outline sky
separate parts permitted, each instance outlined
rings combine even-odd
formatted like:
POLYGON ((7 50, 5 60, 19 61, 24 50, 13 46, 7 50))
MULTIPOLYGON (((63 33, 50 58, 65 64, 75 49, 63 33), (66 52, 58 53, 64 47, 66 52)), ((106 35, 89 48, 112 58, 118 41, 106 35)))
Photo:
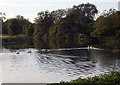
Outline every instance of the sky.
POLYGON ((120 1, 120 0, 0 0, 0 12, 4 12, 6 13, 6 17, 8 18, 12 18, 16 16, 17 15, 21 15, 25 17, 26 18, 27 18, 32 22, 33 22, 35 17, 37 17, 37 13, 41 11, 49 10, 50 11, 60 9, 64 9, 73 7, 73 5, 78 5, 82 3, 88 3, 88 2, 93 4, 96 5, 96 6, 99 11, 99 15, 103 10, 107 10, 111 8, 118 10, 118 1, 120 1))

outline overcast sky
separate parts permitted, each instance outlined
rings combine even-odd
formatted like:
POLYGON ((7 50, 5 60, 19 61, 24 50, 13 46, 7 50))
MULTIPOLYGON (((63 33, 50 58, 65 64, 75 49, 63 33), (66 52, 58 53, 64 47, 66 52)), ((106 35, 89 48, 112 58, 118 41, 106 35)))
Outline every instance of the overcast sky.
POLYGON ((97 9, 101 12, 104 10, 109 10, 107 9, 113 8, 117 10, 118 10, 118 1, 120 0, 0 0, 0 12, 4 12, 6 13, 6 17, 8 18, 12 18, 16 16, 14 15, 19 15, 19 14, 25 17, 25 18, 29 18, 30 21, 33 21, 36 16, 37 18, 37 13, 41 11, 49 10, 50 11, 63 8, 63 9, 67 8, 71 8, 73 5, 77 5, 83 3, 88 3, 88 2, 96 5, 97 9))

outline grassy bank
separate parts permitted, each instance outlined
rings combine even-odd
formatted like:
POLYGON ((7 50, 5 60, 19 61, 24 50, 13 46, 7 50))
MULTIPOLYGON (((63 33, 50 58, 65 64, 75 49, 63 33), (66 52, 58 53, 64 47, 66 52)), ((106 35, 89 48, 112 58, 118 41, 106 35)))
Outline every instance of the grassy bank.
POLYGON ((5 39, 12 38, 12 36, 8 35, 2 35, 1 37, 0 35, 0 39, 5 39))
POLYGON ((110 72, 110 73, 98 75, 99 76, 90 77, 82 79, 83 78, 79 78, 75 80, 73 80, 69 82, 63 82, 51 84, 47 84, 50 85, 120 85, 120 72, 110 72))
POLYGON ((2 39, 2 43, 3 47, 4 45, 17 44, 28 42, 28 38, 24 35, 11 36, 9 35, 4 35, 0 36, 0 38, 2 39))
POLYGON ((14 38, 23 37, 24 39, 25 35, 20 34, 22 35, 17 35, 13 36, 9 35, 2 35, 1 34, 0 39, 7 39, 14 38))

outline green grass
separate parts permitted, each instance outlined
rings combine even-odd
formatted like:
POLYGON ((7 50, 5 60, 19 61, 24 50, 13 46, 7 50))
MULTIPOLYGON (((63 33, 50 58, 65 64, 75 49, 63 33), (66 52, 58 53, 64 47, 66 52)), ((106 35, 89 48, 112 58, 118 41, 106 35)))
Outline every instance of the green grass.
POLYGON ((48 84, 49 85, 120 85, 120 72, 110 72, 107 74, 102 74, 97 76, 85 78, 81 79, 83 78, 79 78, 75 80, 71 80, 70 82, 62 82, 58 83, 48 84))
POLYGON ((1 34, 0 39, 5 39, 12 38, 14 36, 6 35, 2 35, 1 34))
POLYGON ((3 46, 6 45, 16 44, 28 42, 28 40, 26 36, 22 34, 20 35, 11 36, 9 35, 4 35, 0 36, 0 37, 2 40, 2 44, 3 46))
POLYGON ((21 37, 25 37, 25 35, 21 35, 23 34, 14 36, 8 35, 0 35, 0 39, 5 39, 16 38, 21 37))

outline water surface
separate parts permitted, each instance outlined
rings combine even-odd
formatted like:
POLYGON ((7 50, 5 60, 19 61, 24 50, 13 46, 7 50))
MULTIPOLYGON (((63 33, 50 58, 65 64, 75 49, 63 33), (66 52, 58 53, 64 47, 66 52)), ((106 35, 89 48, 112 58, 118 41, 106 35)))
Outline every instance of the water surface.
POLYGON ((23 49, 19 49, 19 55, 15 53, 18 51, 17 49, 1 49, 4 50, 0 53, 0 57, 2 55, 0 58, 0 61, 2 61, 3 77, 3 82, 8 83, 50 83, 54 83, 62 81, 69 81, 80 77, 83 78, 100 74, 109 72, 110 71, 120 71, 120 56, 119 54, 115 54, 109 51, 96 49, 89 49, 86 47, 82 47, 84 48, 73 48, 49 49, 40 49, 40 50, 33 48, 23 49), (28 52, 32 51, 31 52, 31 53, 28 52))

